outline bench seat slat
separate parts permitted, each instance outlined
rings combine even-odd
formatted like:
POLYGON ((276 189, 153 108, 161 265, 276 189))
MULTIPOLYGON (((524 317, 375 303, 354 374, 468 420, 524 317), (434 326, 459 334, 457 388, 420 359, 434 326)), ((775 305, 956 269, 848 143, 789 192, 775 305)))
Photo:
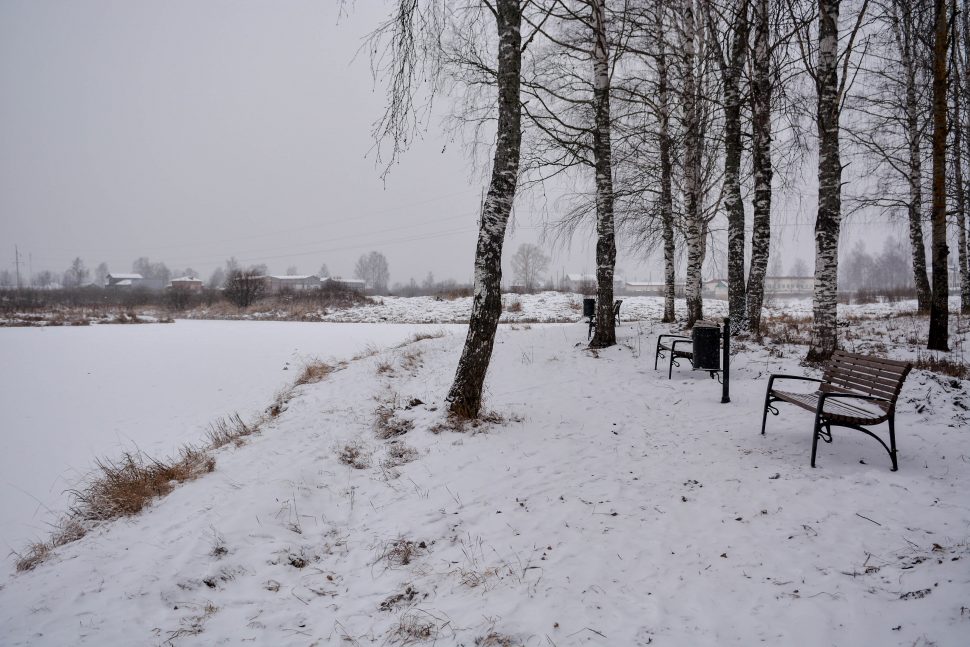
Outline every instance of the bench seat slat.
MULTIPOLYGON (((826 417, 835 420, 857 424, 877 424, 887 419, 888 413, 877 403, 858 403, 837 399, 827 399, 824 410, 826 417)), ((779 399, 790 403, 810 411, 815 411, 817 407, 819 398, 819 392, 811 393, 802 393, 773 390, 773 395, 779 399)))

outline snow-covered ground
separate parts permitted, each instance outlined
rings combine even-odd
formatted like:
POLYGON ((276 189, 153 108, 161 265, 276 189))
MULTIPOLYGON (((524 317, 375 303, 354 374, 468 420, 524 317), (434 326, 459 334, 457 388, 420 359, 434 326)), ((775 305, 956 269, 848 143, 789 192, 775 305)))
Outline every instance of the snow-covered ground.
MULTIPOLYGON (((653 368, 655 339, 666 327, 647 320, 623 323, 617 347, 587 351, 585 324, 501 326, 488 379, 487 408, 505 419, 458 433, 446 429, 443 400, 461 349, 462 331, 355 360, 320 383, 300 387, 284 412, 244 445, 219 449, 215 472, 184 485, 138 516, 103 525, 28 573, 10 574, 0 587, 0 643, 6 645, 177 644, 558 646, 575 645, 966 645, 970 626, 970 437, 967 422, 968 382, 915 370, 905 384, 896 413, 901 470, 891 473, 889 458, 874 440, 852 430, 835 430, 835 443, 821 444, 817 470, 809 467, 811 415, 791 406, 769 419, 767 436, 758 434, 767 376, 772 372, 801 373, 802 346, 740 344, 732 368, 732 403, 720 405, 720 386, 705 375, 676 368, 673 381, 653 368), (405 430, 402 436, 381 440, 378 431, 405 430)), ((892 336, 892 307, 874 322, 892 336)))
POLYGON ((277 390, 291 383, 306 357, 348 359, 368 346, 383 347, 399 343, 417 331, 439 330, 440 326, 351 325, 257 322, 180 321, 174 324, 0 329, 0 483, 0 549, 4 554, 48 533, 49 511, 62 512, 68 499, 64 494, 92 467, 96 458, 118 456, 123 451, 139 448, 152 456, 168 456, 184 443, 196 443, 213 420, 237 411, 246 418, 268 404, 277 390))

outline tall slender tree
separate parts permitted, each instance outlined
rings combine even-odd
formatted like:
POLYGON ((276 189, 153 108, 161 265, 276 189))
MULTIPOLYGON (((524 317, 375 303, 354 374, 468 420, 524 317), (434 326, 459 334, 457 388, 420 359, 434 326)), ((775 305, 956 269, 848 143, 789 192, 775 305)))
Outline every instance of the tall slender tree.
POLYGON ((516 193, 519 171, 521 140, 521 105, 520 92, 523 40, 521 31, 523 7, 529 0, 483 0, 454 8, 444 0, 396 0, 393 16, 371 35, 372 66, 377 76, 387 77, 388 99, 385 114, 375 127, 375 137, 391 147, 391 163, 406 149, 418 124, 420 111, 415 102, 424 82, 430 83, 432 93, 437 87, 437 78, 444 65, 468 66, 497 88, 496 133, 490 180, 481 213, 474 266, 474 291, 468 331, 454 380, 447 396, 450 412, 461 417, 477 417, 481 411, 484 383, 491 357, 501 306, 502 255, 506 231, 516 193), (493 18, 498 42, 495 68, 477 56, 471 60, 462 45, 481 36, 477 17, 486 13, 493 18), (454 25, 454 16, 472 14, 477 19, 454 25), (455 44, 447 51, 445 35, 448 29, 455 44))
POLYGON ((949 350, 948 341, 948 269, 947 265, 948 249, 946 237, 946 168, 948 52, 949 25, 947 0, 935 0, 934 9, 933 107, 932 176, 932 300, 930 310, 930 322, 927 348, 931 350, 949 350))
POLYGON ((817 97, 818 171, 819 183, 818 208, 815 229, 815 277, 813 301, 813 323, 811 343, 807 356, 808 361, 823 361, 828 359, 837 348, 838 247, 842 215, 841 211, 842 167, 840 145, 840 117, 848 81, 848 71, 852 50, 868 7, 868 0, 864 1, 849 36, 846 50, 839 55, 839 23, 841 0, 819 0, 818 61, 814 71, 810 70, 815 82, 817 97), (840 61, 842 65, 842 74, 840 78, 840 61))
POLYGON ((595 124, 593 130, 593 154, 595 162, 596 208, 597 315, 595 333, 589 345, 594 348, 608 347, 616 343, 615 324, 613 312, 613 285, 616 251, 614 224, 614 199, 611 133, 610 94, 610 58, 605 15, 605 0, 589 0, 592 16, 592 33, 593 97, 595 116, 595 124))

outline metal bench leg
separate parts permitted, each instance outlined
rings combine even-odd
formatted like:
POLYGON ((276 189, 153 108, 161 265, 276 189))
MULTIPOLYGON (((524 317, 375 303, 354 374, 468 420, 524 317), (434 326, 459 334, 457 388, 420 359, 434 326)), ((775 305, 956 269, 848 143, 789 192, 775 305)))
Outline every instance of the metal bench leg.
POLYGON ((658 337, 655 355, 655 363, 654 370, 656 370, 658 366, 658 362, 660 354, 660 345, 661 345, 660 341, 660 337, 658 337))
POLYGON ((589 322, 588 336, 588 340, 590 339, 595 325, 595 321, 591 319, 589 322))
POLYGON ((817 408, 813 430, 811 462, 811 467, 815 468, 818 441, 821 428, 823 426, 822 419, 822 409, 825 398, 821 399, 817 408))
POLYGON ((890 453, 892 464, 892 471, 897 471, 898 469, 896 444, 895 441, 894 416, 892 413, 888 419, 890 439, 890 453))
POLYGON ((764 406, 762 427, 761 432, 762 435, 765 435, 766 421, 769 410, 770 400, 771 386, 769 385, 766 390, 765 402, 764 406))
POLYGON ((668 371, 668 380, 672 379, 672 367, 674 363, 674 353, 672 349, 669 354, 670 358, 669 366, 668 371))

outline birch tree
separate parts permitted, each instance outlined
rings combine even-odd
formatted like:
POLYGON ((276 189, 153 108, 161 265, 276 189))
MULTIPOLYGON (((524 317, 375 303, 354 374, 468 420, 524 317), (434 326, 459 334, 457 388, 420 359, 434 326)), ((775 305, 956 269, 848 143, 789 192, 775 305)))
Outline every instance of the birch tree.
POLYGON ((815 228, 815 276, 813 302, 813 327, 807 360, 818 362, 827 360, 837 348, 838 247, 842 215, 841 211, 842 167, 840 144, 840 116, 849 78, 848 72, 854 44, 868 7, 868 0, 864 0, 848 38, 847 48, 840 55, 839 40, 839 24, 841 0, 819 0, 818 11, 817 65, 808 67, 815 84, 817 99, 816 123, 818 140, 818 207, 815 228))
MULTIPOLYGON (((494 73, 485 72, 497 88, 497 127, 490 180, 481 214, 474 266, 474 289, 469 327, 455 377, 447 397, 450 412, 461 417, 476 418, 481 411, 483 389, 501 309, 502 255, 505 235, 518 183, 521 140, 520 90, 523 41, 521 31, 523 4, 520 0, 483 1, 454 10, 479 15, 486 11, 493 19, 498 42, 494 73)), ((373 52, 377 52, 373 66, 379 76, 389 76, 387 111, 374 130, 378 140, 390 143, 392 159, 404 150, 415 127, 415 95, 423 75, 433 77, 440 73, 443 55, 441 44, 447 28, 452 27, 451 36, 459 40, 477 37, 476 23, 452 24, 451 6, 443 0, 430 0, 423 5, 417 0, 397 0, 393 17, 372 34, 373 52)))
POLYGON ((947 0, 935 0, 934 5, 933 112, 932 171, 932 298, 930 310, 930 322, 927 348, 931 350, 949 350, 948 341, 948 273, 947 262, 948 250, 946 236, 946 156, 947 122, 947 70, 949 25, 947 0))
POLYGON ((748 50, 749 14, 748 0, 742 0, 738 3, 732 3, 719 21, 715 20, 711 2, 705 5, 709 27, 712 33, 717 33, 718 23, 727 26, 727 52, 719 46, 714 47, 721 73, 721 83, 723 90, 724 136, 724 175, 722 192, 728 223, 728 244, 727 254, 729 315, 734 329, 742 328, 746 311, 745 262, 745 213, 742 195, 741 176, 741 165, 743 148, 742 135, 742 112, 743 102, 741 88, 742 75, 748 50))
POLYGON ((772 84, 770 79, 771 61, 769 46, 770 30, 768 0, 753 0, 753 19, 754 37, 752 57, 751 88, 753 204, 751 261, 745 298, 747 329, 756 335, 760 334, 761 313, 764 301, 764 285, 769 259, 771 235, 770 224, 773 170, 771 156, 771 144, 772 140, 771 121, 772 84))

